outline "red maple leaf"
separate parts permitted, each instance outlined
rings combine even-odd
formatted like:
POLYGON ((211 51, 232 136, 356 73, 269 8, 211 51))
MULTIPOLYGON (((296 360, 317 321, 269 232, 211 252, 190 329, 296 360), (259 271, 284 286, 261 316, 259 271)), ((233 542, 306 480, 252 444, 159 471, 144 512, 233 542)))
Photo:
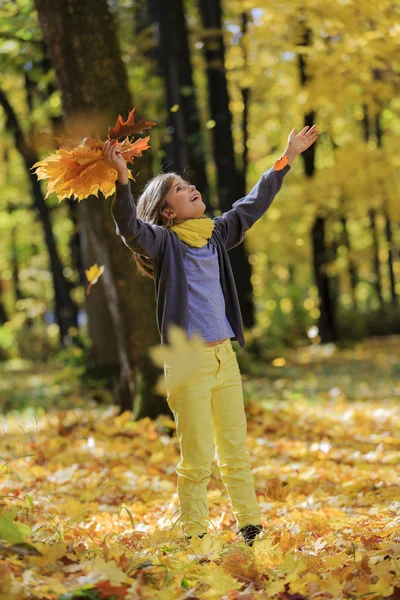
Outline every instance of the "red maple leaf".
POLYGON ((121 137, 130 135, 135 134, 141 134, 145 129, 149 129, 158 123, 151 121, 146 121, 144 118, 135 123, 134 119, 135 107, 129 112, 128 119, 124 122, 121 115, 119 115, 116 124, 113 128, 109 128, 108 139, 117 139, 121 137))

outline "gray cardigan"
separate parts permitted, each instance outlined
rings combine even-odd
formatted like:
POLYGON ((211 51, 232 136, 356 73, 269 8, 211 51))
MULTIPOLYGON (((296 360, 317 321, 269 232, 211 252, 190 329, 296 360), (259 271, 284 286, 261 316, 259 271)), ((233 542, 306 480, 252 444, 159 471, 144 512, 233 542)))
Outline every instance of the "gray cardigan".
MULTIPOLYGON (((156 319, 162 344, 168 343, 168 325, 173 322, 188 331, 188 292, 183 258, 186 254, 188 245, 181 240, 176 233, 164 226, 154 225, 137 218, 135 205, 131 192, 129 183, 121 184, 117 181, 115 194, 111 207, 112 216, 116 224, 116 233, 120 235, 126 246, 138 254, 155 259, 154 277, 156 301, 156 319)), ((281 187, 284 177, 291 167, 287 164, 282 170, 276 171, 272 168, 265 172, 257 183, 247 195, 234 203, 232 209, 213 219, 215 226, 210 242, 217 248, 220 274, 220 281, 225 300, 227 316, 240 346, 245 347, 242 318, 235 283, 229 258, 227 252, 242 242, 246 231, 266 212, 281 187)))

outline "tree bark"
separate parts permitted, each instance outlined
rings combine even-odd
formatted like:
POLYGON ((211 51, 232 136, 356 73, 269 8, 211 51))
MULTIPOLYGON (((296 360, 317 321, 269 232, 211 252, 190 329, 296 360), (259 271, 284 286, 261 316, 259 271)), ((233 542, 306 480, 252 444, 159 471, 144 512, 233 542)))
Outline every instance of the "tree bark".
MULTIPOLYGON (((251 91, 249 87, 242 87, 241 90, 243 105, 242 125, 241 123, 243 146, 243 156, 242 169, 239 175, 239 179, 240 183, 238 187, 238 192, 241 197, 245 195, 247 187, 247 182, 246 178, 249 160, 248 157, 248 145, 247 147, 248 135, 249 110, 251 91)), ((243 49, 244 70, 247 66, 247 53, 245 45, 243 44, 247 31, 249 19, 249 15, 246 11, 241 14, 241 29, 243 49)))
POLYGON ((398 306, 398 296, 396 290, 396 283, 394 267, 394 255, 393 246, 394 244, 393 239, 392 226, 390 218, 387 210, 384 210, 385 224, 385 234, 388 246, 388 264, 390 284, 391 302, 393 306, 398 306))
MULTIPOLYGON (((101 139, 105 139, 108 126, 112 126, 119 113, 125 118, 133 104, 112 18, 106 0, 88 0, 82 4, 79 0, 36 0, 36 6, 45 38, 57 76, 62 95, 65 120, 70 127, 84 124, 93 133, 99 131, 101 139)), ((99 283, 103 288, 112 320, 116 339, 120 369, 120 410, 132 410, 137 394, 136 378, 149 346, 159 343, 159 337, 156 326, 154 288, 152 282, 136 275, 130 252, 116 234, 111 214, 111 202, 100 195, 99 199, 91 195, 79 204, 79 215, 82 226, 97 258, 97 262, 106 266, 99 283)), ((156 413, 168 412, 164 398, 154 396, 153 389, 158 371, 155 367, 145 373, 147 388, 146 395, 143 399, 144 413, 147 406, 156 407, 156 413)), ((140 175, 136 179, 139 184, 146 182, 151 175, 150 166, 151 160, 146 152, 144 158, 139 160, 140 175)), ((87 254, 84 261, 89 266, 87 254)), ((95 297, 96 286, 91 293, 95 297)), ((92 314, 88 310, 89 322, 92 314)))
POLYGON ((336 341, 336 334, 335 311, 330 286, 329 278, 326 272, 326 251, 325 228, 325 218, 317 216, 312 227, 312 244, 314 272, 317 287, 319 292, 320 300, 319 334, 323 343, 332 342, 336 341))
MULTIPOLYGON (((199 7, 204 31, 203 36, 207 69, 208 94, 211 119, 215 121, 215 125, 212 129, 214 156, 217 172, 217 179, 220 211, 224 212, 232 208, 232 204, 240 197, 241 179, 236 167, 234 153, 232 130, 232 119, 229 107, 229 99, 225 66, 225 52, 222 27, 221 0, 198 0, 199 7)), ((251 328, 255 323, 254 316, 253 293, 251 281, 251 268, 244 243, 230 251, 230 259, 233 267, 244 325, 251 328)))
POLYGON ((370 209, 368 213, 370 221, 370 226, 372 239, 373 249, 373 264, 374 282, 374 286, 379 303, 380 309, 382 313, 384 310, 384 302, 382 290, 382 286, 381 267, 379 255, 379 244, 377 228, 376 223, 376 213, 375 209, 370 209))
MULTIPOLYGON (((89 378, 106 377, 111 385, 113 379, 118 379, 119 369, 118 354, 112 320, 108 307, 103 286, 98 286, 96 290, 96 300, 93 296, 86 297, 85 308, 86 315, 89 314, 88 323, 88 332, 91 344, 88 354, 88 362, 85 376, 89 378)), ((86 249, 85 254, 88 266, 96 262, 96 256, 87 236, 81 235, 81 224, 79 218, 79 205, 69 196, 66 200, 70 210, 70 217, 74 225, 74 229, 70 241, 71 261, 79 276, 79 285, 86 287, 87 282, 82 251, 84 245, 86 249)), ((52 67, 48 49, 45 40, 41 40, 41 44, 43 55, 40 65, 44 75, 48 75, 52 67)), ((53 128, 53 135, 57 136, 61 133, 63 126, 62 116, 51 117, 53 128)), ((45 102, 57 89, 47 76, 48 82, 42 93, 42 98, 45 102)), ((54 138, 55 147, 59 145, 54 138)))
POLYGON ((208 209, 211 209, 209 202, 209 189, 207 180, 203 138, 200 126, 200 120, 193 78, 184 8, 182 0, 148 0, 149 11, 157 42, 159 70, 163 77, 166 91, 166 107, 168 118, 167 125, 171 141, 166 146, 167 156, 166 169, 179 171, 198 188, 208 209), (175 105, 179 105, 179 109, 173 112, 169 109, 175 105))
POLYGON ((352 301, 353 309, 357 310, 358 307, 357 302, 356 290, 358 282, 358 272, 357 267, 354 261, 351 256, 352 251, 350 238, 347 225, 347 220, 344 214, 341 218, 343 233, 343 240, 348 252, 348 266, 350 282, 352 301))

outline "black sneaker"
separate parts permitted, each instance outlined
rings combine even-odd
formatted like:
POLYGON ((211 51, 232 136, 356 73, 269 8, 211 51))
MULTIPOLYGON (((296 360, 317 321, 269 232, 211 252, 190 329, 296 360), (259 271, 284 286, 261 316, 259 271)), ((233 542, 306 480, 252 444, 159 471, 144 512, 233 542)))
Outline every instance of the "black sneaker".
POLYGON ((262 525, 256 525, 250 524, 243 527, 239 530, 245 541, 247 545, 252 546, 255 538, 260 532, 264 529, 262 525))

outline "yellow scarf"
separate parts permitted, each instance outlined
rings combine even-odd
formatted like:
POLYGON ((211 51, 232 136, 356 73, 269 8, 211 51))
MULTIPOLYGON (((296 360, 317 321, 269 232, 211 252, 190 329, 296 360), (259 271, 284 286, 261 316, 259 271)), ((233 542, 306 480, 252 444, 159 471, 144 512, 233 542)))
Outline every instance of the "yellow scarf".
POLYGON ((195 219, 189 219, 179 224, 174 225, 170 227, 179 237, 184 242, 191 246, 200 248, 206 245, 214 230, 214 223, 212 219, 207 217, 203 217, 195 219))

